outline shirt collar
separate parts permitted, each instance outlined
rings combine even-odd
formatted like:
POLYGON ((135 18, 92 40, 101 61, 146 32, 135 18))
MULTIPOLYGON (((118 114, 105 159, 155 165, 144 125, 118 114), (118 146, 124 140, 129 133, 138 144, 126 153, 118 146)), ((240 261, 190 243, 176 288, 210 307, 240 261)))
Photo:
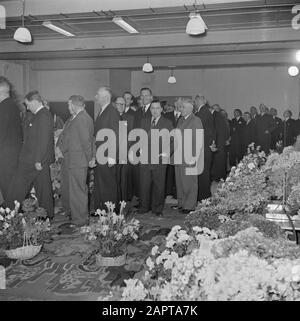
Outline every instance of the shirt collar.
POLYGON ((203 104, 198 107, 198 110, 199 112, 201 108, 207 104, 205 103, 203 104))
POLYGON ((151 103, 148 104, 143 106, 146 106, 144 108, 146 109, 144 110, 146 113, 149 108, 151 104, 151 103))
POLYGON ((130 107, 128 106, 129 107, 125 107, 124 113, 127 113, 129 111, 130 107))
POLYGON ((34 114, 36 115, 43 107, 44 109, 44 106, 42 106, 38 108, 34 114))
MULTIPOLYGON (((186 120, 192 113, 191 113, 183 118, 186 120)), ((201 108, 201 107, 200 106, 200 108, 201 108)))
POLYGON ((101 107, 101 113, 103 113, 103 112, 107 107, 110 103, 109 103, 105 104, 105 105, 101 107))
POLYGON ((77 117, 78 114, 82 112, 83 110, 84 109, 80 110, 80 111, 76 113, 76 115, 73 115, 72 120, 77 117))

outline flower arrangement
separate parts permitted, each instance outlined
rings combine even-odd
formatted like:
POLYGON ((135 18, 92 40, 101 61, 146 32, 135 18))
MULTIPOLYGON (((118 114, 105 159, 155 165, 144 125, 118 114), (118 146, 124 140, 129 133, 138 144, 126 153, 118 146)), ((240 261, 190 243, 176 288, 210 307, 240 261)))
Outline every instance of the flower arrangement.
POLYGON ((223 238, 237 234, 237 232, 244 230, 251 227, 256 227, 264 236, 275 239, 281 238, 285 237, 284 231, 275 223, 269 221, 263 216, 255 214, 247 214, 243 213, 241 214, 235 214, 232 219, 228 219, 218 228, 217 232, 219 237, 223 238))
POLYGON ((117 257, 124 254, 127 244, 132 241, 138 239, 139 221, 135 219, 131 219, 130 221, 126 221, 124 216, 122 213, 126 203, 124 202, 120 202, 121 206, 119 216, 115 212, 115 205, 110 202, 106 202, 107 211, 98 209, 95 214, 97 214, 98 218, 87 226, 81 227, 81 233, 85 234, 85 239, 91 241, 96 241, 98 245, 98 251, 101 256, 108 257, 117 257))
POLYGON ((61 165, 60 161, 57 161, 52 164, 51 163, 50 170, 51 180, 52 184, 53 196, 56 200, 60 199, 61 195, 61 165))
MULTIPOLYGON (((197 207, 195 211, 186 217, 185 224, 188 228, 195 226, 207 227, 211 229, 217 230, 224 220, 224 216, 231 216, 232 214, 239 213, 247 214, 251 213, 264 214, 266 206, 273 199, 284 200, 284 191, 287 203, 292 209, 291 213, 295 215, 300 208, 300 152, 294 151, 292 147, 285 148, 281 154, 273 152, 266 158, 265 154, 256 149, 251 144, 248 149, 248 153, 236 167, 232 167, 230 174, 225 181, 220 183, 215 194, 210 198, 201 202, 197 207), (285 179, 286 174, 286 186, 282 186, 285 179)), ((235 222, 228 223, 236 233, 241 228, 254 225, 249 222, 235 222)))
POLYGON ((5 249, 3 250, 14 249, 20 247, 24 244, 24 236, 26 240, 33 245, 39 245, 49 236, 50 226, 49 219, 46 218, 46 211, 38 206, 36 199, 28 199, 23 202, 22 208, 23 212, 20 211, 20 204, 16 201, 14 210, 0 208, 0 248, 5 249))
POLYGON ((249 154, 246 155, 236 167, 232 167, 231 171, 225 182, 221 183, 214 198, 226 208, 228 213, 229 212, 241 211, 250 213, 257 212, 263 208, 263 204, 267 201, 269 195, 266 190, 267 182, 264 170, 264 166, 266 159, 265 153, 258 150, 260 149, 254 149, 254 145, 249 145, 249 154))
POLYGON ((62 162, 63 156, 60 150, 56 145, 58 138, 62 131, 62 129, 59 129, 54 132, 55 152, 55 161, 50 167, 50 172, 52 185, 53 195, 54 199, 59 200, 61 196, 61 164, 62 162))
POLYGON ((171 231, 166 241, 164 248, 154 247, 150 256, 147 260, 145 271, 139 278, 125 280, 126 288, 115 288, 108 298, 124 300, 174 300, 178 301, 191 300, 300 300, 300 250, 296 245, 285 240, 276 241, 266 238, 255 228, 250 228, 235 235, 224 239, 219 239, 216 233, 204 228, 195 227, 190 235, 177 226, 171 231), (176 250, 184 244, 187 250, 181 257, 176 250))

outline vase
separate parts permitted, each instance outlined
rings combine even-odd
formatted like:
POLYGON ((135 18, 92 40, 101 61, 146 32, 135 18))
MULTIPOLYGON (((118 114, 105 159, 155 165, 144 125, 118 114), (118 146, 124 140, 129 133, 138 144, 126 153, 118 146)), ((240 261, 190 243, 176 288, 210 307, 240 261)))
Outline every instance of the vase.
POLYGON ((96 254, 96 262, 98 266, 121 266, 125 264, 126 262, 126 253, 123 254, 123 255, 115 257, 105 257, 100 254, 96 254))
POLYGON ((25 260, 33 258, 35 256, 41 251, 42 245, 27 245, 18 248, 9 250, 5 250, 5 254, 6 254, 8 258, 14 259, 25 260))

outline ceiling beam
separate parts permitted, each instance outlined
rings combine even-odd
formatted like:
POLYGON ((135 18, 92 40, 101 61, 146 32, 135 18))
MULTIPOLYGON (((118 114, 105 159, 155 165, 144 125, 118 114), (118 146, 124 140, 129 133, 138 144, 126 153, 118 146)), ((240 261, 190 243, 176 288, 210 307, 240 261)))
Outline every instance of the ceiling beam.
POLYGON ((209 36, 199 37, 193 37, 189 36, 184 33, 145 35, 132 35, 126 36, 104 37, 77 38, 69 39, 45 39, 35 40, 32 45, 24 45, 11 40, 1 41, 0 53, 16 53, 51 52, 61 52, 63 57, 63 51, 81 51, 96 50, 119 49, 127 49, 172 47, 191 46, 224 45, 233 44, 237 45, 242 44, 255 44, 259 50, 259 44, 271 42, 281 42, 285 43, 292 42, 299 42, 299 31, 288 28, 274 28, 270 29, 241 30, 219 31, 215 31, 209 32, 209 36))
MULTIPOLYGON (((26 7, 25 14, 37 15, 49 15, 63 13, 65 14, 98 11, 112 11, 149 9, 149 12, 156 8, 175 7, 181 7, 184 11, 184 5, 191 10, 195 10, 194 6, 195 0, 132 0, 128 1, 120 0, 87 0, 83 1, 65 0, 26 0, 26 7)), ((199 9, 212 5, 236 4, 240 6, 246 3, 264 4, 265 0, 259 0, 255 1, 251 0, 201 0, 201 4, 196 8, 199 9)), ((14 17, 22 15, 22 6, 21 1, 18 0, 14 1, 2 1, 1 3, 6 9, 7 13, 7 17, 14 17)))
MULTIPOLYGON (((234 66, 273 65, 289 65, 294 60, 294 56, 292 52, 279 52, 277 53, 246 53, 242 54, 238 53, 234 53, 226 55, 221 54, 195 55, 187 57, 185 55, 177 56, 152 57, 151 62, 155 69, 166 69, 166 66, 176 66, 177 69, 184 68, 201 67, 201 68, 234 66)), ((140 70, 145 61, 145 57, 117 58, 113 59, 108 57, 104 58, 80 59, 39 60, 30 62, 32 70, 64 70, 113 69, 127 69, 140 70)))

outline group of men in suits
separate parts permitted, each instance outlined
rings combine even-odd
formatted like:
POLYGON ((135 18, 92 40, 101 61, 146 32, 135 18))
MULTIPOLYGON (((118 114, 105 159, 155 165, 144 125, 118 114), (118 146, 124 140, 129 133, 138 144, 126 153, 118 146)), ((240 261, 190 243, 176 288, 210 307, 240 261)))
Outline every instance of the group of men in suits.
MULTIPOLYGON (((121 200, 129 201, 136 197, 139 201, 138 214, 145 214, 151 211, 158 216, 162 216, 166 196, 171 195, 178 200, 177 210, 181 213, 188 213, 196 208, 197 203, 211 196, 211 182, 226 178, 229 157, 231 167, 236 165, 245 154, 250 143, 254 143, 267 153, 282 139, 285 146, 292 144, 295 137, 300 131, 299 121, 293 120, 290 110, 284 112, 284 121, 277 117, 277 112, 274 108, 268 112, 267 107, 261 103, 259 115, 255 107, 251 107, 250 112, 243 113, 238 109, 234 109, 234 118, 230 121, 225 110, 221 109, 218 104, 210 106, 204 96, 198 93, 194 100, 187 98, 178 98, 172 111, 164 112, 161 102, 154 98, 150 88, 141 88, 139 98, 140 107, 133 104, 134 97, 129 91, 114 99, 110 87, 100 87, 95 96, 95 118, 91 118, 86 111, 84 98, 78 95, 71 96, 68 100, 68 107, 71 116, 64 125, 56 145, 63 154, 62 171, 62 197, 63 205, 73 225, 82 226, 88 222, 90 209, 89 207, 87 181, 89 167, 94 169, 94 209, 105 209, 105 203, 109 201, 115 204, 117 209, 121 200), (191 130, 191 139, 192 155, 182 157, 182 162, 175 162, 175 152, 174 136, 159 135, 156 141, 151 134, 156 132, 174 133, 184 136, 185 130, 191 130), (137 136, 135 140, 127 140, 128 134, 135 130, 145 133, 147 139, 142 143, 141 137, 137 136), (108 136, 102 135, 102 130, 108 130, 114 134, 113 147, 108 136), (119 152, 125 145, 127 150, 126 159, 119 157, 119 152), (196 141, 197 131, 201 132, 203 139, 200 143, 196 141), (187 172, 192 168, 197 168, 196 172, 187 172), (197 159, 191 158, 200 151, 197 159), (111 154, 109 146, 115 152, 111 154)), ((48 109, 44 106, 42 96, 35 90, 25 96, 25 103, 32 116, 25 122, 23 134, 17 105, 10 97, 10 85, 6 78, 0 77, 0 151, 0 190, 6 206, 12 207, 14 200, 23 201, 31 188, 35 188, 40 207, 45 207, 50 218, 54 217, 52 187, 49 167, 54 161, 53 117, 48 109)))
POLYGON ((259 114, 256 107, 252 106, 249 112, 242 113, 241 109, 234 109, 234 117, 230 122, 230 150, 229 157, 231 166, 235 166, 243 157, 247 152, 249 144, 254 143, 255 147, 260 146, 261 150, 268 154, 271 150, 275 150, 280 146, 285 147, 291 145, 295 142, 296 137, 300 132, 300 119, 296 120, 292 118, 292 112, 289 110, 284 111, 282 121, 277 115, 277 110, 274 108, 268 109, 264 104, 260 104, 259 108, 260 112, 259 114))
MULTIPOLYGON (((95 119, 95 123, 96 150, 108 141, 101 141, 97 139, 97 133, 103 129, 110 128, 118 138, 120 127, 118 127, 119 122, 125 122, 128 134, 133 130, 142 131, 146 134, 147 140, 145 144, 140 144, 134 153, 130 147, 139 142, 139 137, 134 141, 127 141, 128 159, 124 160, 118 159, 118 154, 120 139, 117 140, 116 157, 114 158, 104 155, 108 160, 107 164, 99 164, 97 157, 92 159, 90 166, 95 167, 95 187, 94 191, 95 201, 95 208, 104 208, 105 202, 110 201, 117 205, 121 200, 129 201, 135 196, 139 201, 138 214, 145 214, 151 211, 158 216, 162 216, 164 206, 167 187, 176 191, 179 211, 183 213, 187 213, 194 209, 200 196, 205 199, 210 191, 199 192, 198 186, 209 189, 208 175, 186 175, 186 167, 199 166, 197 161, 193 164, 184 162, 179 164, 172 162, 172 157, 174 150, 174 141, 172 137, 162 135, 154 142, 152 134, 156 129, 159 133, 162 129, 169 133, 175 128, 182 132, 186 129, 192 129, 193 144, 195 144, 196 129, 203 129, 201 118, 196 116, 193 112, 193 100, 183 99, 177 102, 175 111, 164 113, 161 102, 154 98, 150 88, 141 88, 140 93, 140 107, 133 108, 132 103, 133 96, 128 92, 124 93, 123 97, 118 97, 113 101, 110 88, 100 88, 96 96, 96 101, 100 107, 95 119), (156 157, 157 163, 153 161, 156 157), (172 180, 171 185, 168 179, 172 180)), ((213 125, 213 115, 209 110, 209 119, 213 125)), ((197 150, 195 145, 193 151, 197 150)))

